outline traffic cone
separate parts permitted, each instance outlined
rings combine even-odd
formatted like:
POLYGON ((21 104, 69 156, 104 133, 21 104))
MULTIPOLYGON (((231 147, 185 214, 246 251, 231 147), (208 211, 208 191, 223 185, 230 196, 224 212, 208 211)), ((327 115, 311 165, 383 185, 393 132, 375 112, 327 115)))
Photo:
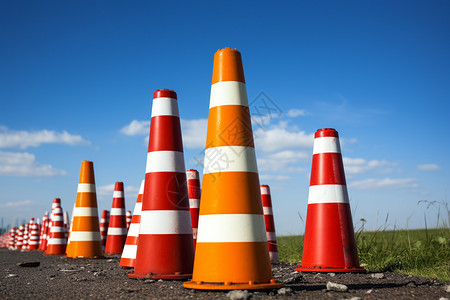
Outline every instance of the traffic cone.
POLYGON ((70 242, 67 251, 67 256, 75 258, 87 258, 102 257, 101 239, 99 225, 94 170, 92 161, 82 161, 75 208, 73 214, 73 222, 72 229, 70 233, 70 242))
POLYGON ((261 192, 264 215, 266 231, 268 243, 269 253, 271 263, 279 263, 276 234, 272 206, 270 189, 268 185, 261 185, 261 192))
POLYGON ((76 206, 76 201, 73 206, 71 217, 71 221, 70 221, 68 233, 67 238, 66 254, 67 256, 67 251, 68 251, 70 247, 69 248, 70 242, 70 233, 72 230, 73 222, 74 218, 74 214, 76 206))
POLYGON ((31 217, 30 224, 29 242, 28 249, 26 249, 30 251, 33 250, 37 250, 39 245, 39 237, 38 226, 36 222, 35 224, 35 219, 31 217))
POLYGON ((12 227, 10 230, 9 234, 9 238, 8 247, 10 249, 14 249, 15 247, 16 230, 16 227, 12 227))
MULTIPOLYGON (((47 248, 48 244, 50 238, 50 234, 52 226, 52 224, 53 212, 56 207, 61 207, 61 199, 59 198, 54 198, 52 203, 52 207, 50 215, 49 224, 47 231, 47 239, 46 246, 47 248)), ((45 247, 44 252, 46 249, 45 247)))
POLYGON ((110 219, 109 211, 107 210, 103 210, 102 215, 100 222, 100 230, 102 242, 102 244, 103 250, 106 245, 107 235, 109 224, 109 217, 110 219))
POLYGON ((29 236, 29 223, 26 223, 24 227, 23 239, 22 250, 28 250, 29 236))
POLYGON ((38 250, 43 251, 45 251, 47 244, 47 232, 49 224, 49 215, 47 211, 46 211, 43 218, 43 222, 41 230, 39 245, 39 246, 38 250))
POLYGON ((309 195, 301 266, 295 270, 305 272, 365 272, 365 269, 360 267, 355 240, 351 213, 339 140, 338 132, 332 128, 318 129, 315 134, 309 195))
POLYGON ((197 170, 191 169, 186 171, 188 187, 189 200, 191 219, 192 229, 193 235, 194 249, 195 251, 197 237, 198 225, 199 214, 200 200, 201 191, 200 186, 199 174, 197 170))
POLYGON ((185 288, 219 290, 250 289, 275 289, 284 285, 274 280, 272 275, 265 228, 256 158, 241 55, 236 49, 226 48, 216 52, 214 59, 206 146, 196 251, 192 281, 183 283, 185 288))
POLYGON ((21 224, 19 227, 17 234, 16 243, 15 247, 17 250, 21 250, 23 245, 23 240, 24 228, 25 228, 24 224, 21 224))
POLYGON ((127 233, 127 229, 125 211, 125 204, 123 182, 116 182, 114 191, 113 196, 113 200, 110 217, 108 230, 108 234, 105 249, 105 254, 121 254, 126 240, 127 233))
POLYGON ((125 268, 132 268, 135 266, 137 247, 139 232, 141 217, 142 205, 142 201, 144 188, 144 184, 145 180, 142 180, 140 187, 139 193, 137 199, 134 210, 125 245, 124 247, 119 265, 125 268))
POLYGON ((52 226, 49 233, 49 239, 45 254, 50 255, 61 255, 65 254, 67 242, 65 235, 64 219, 63 215, 63 211, 61 207, 62 206, 58 206, 53 209, 52 216, 52 226))
POLYGON ((141 223, 139 235, 135 269, 128 277, 133 278, 145 278, 178 279, 191 278, 194 254, 192 231, 189 208, 181 130, 178 111, 177 94, 173 91, 164 89, 155 91, 153 102, 144 190, 141 218, 141 223))
POLYGON ((68 212, 67 210, 63 212, 64 225, 65 235, 66 240, 68 239, 69 225, 69 217, 68 212))
POLYGON ((131 211, 127 211, 126 214, 126 220, 127 230, 128 230, 131 223, 132 217, 131 211))

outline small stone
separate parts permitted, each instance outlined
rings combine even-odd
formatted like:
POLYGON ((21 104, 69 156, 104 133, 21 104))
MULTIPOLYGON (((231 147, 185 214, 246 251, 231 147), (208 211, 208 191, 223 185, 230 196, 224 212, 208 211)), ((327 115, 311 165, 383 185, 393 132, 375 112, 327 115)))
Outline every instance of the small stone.
POLYGON ((106 276, 106 273, 102 272, 94 272, 93 275, 98 277, 101 276, 106 276))
POLYGON ((280 288, 277 293, 279 294, 277 295, 284 295, 288 296, 292 294, 292 289, 290 288, 282 287, 284 288, 280 288))
POLYGON ((337 275, 334 273, 329 273, 330 278, 331 277, 335 277, 337 275))
POLYGON ((373 290, 372 289, 368 289, 370 290, 366 291, 366 294, 371 294, 373 290))
POLYGON ((284 280, 283 279, 283 283, 287 284, 291 284, 300 282, 302 279, 302 275, 298 272, 293 272, 289 277, 284 280))
POLYGON ((445 289, 447 291, 445 292, 450 292, 450 285, 447 285, 445 289))
POLYGON ((50 277, 48 278, 52 278, 56 277, 56 275, 52 274, 48 276, 50 277))
POLYGON ((449 300, 449 298, 444 297, 440 297, 439 300, 449 300))
POLYGON ((360 297, 354 297, 350 298, 350 300, 362 300, 362 298, 360 297))
POLYGON ((327 283, 326 287, 328 291, 335 291, 342 292, 346 292, 348 291, 348 287, 345 285, 331 282, 327 282, 327 283))
POLYGON ((417 286, 415 282, 408 282, 410 283, 406 284, 406 287, 414 287, 415 288, 417 286))
POLYGON ((152 279, 147 279, 143 281, 145 282, 143 283, 150 284, 148 283, 153 283, 156 281, 152 279))
POLYGON ((9 274, 5 277, 8 278, 15 277, 19 277, 19 275, 15 274, 9 274))
POLYGON ((249 295, 248 291, 244 290, 235 290, 227 293, 226 296, 232 300, 244 300, 249 299, 249 295))
POLYGON ((38 267, 40 264, 40 262, 22 262, 15 264, 20 267, 38 267))
POLYGON ((385 273, 375 273, 371 274, 371 276, 372 278, 381 279, 385 277, 384 274, 385 273))

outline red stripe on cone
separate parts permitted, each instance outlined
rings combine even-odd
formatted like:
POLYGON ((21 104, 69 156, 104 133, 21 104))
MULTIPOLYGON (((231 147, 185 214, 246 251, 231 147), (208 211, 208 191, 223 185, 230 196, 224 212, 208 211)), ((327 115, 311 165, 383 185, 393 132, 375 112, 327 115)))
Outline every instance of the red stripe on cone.
POLYGON ((278 253, 276 236, 274 220, 272 208, 271 196, 270 189, 268 185, 260 185, 263 209, 264 213, 265 225, 268 243, 269 254, 271 263, 278 263, 279 261, 278 253))
POLYGON ((310 187, 304 240, 302 265, 295 270, 305 272, 362 272, 366 270, 360 267, 358 257, 346 184, 338 133, 333 129, 326 128, 317 130, 315 135, 310 187))
POLYGON ((22 223, 19 227, 17 235, 15 248, 18 250, 21 250, 23 245, 23 238, 24 230, 24 226, 22 223))
POLYGON ((126 217, 127 231, 129 228, 131 223, 132 217, 131 211, 127 211, 126 213, 126 217))
POLYGON ((126 220, 125 211, 125 202, 124 193, 123 182, 116 182, 114 191, 112 207, 111 211, 110 216, 107 239, 105 249, 105 254, 121 254, 126 240, 127 232, 126 220))
POLYGON ((103 249, 106 246, 107 234, 109 223, 110 214, 108 210, 103 210, 100 222, 100 231, 102 242, 103 249))
POLYGON ((29 243, 28 249, 29 251, 33 250, 37 250, 39 245, 39 239, 38 226, 35 222, 34 218, 31 218, 30 223, 29 243))
POLYGON ((49 236, 48 244, 46 249, 45 254, 50 255, 61 255, 65 254, 67 242, 66 237, 66 230, 64 224, 64 220, 63 211, 61 206, 57 206, 53 209, 52 216, 52 225, 50 229, 49 236))
POLYGON ((199 213, 200 202, 201 192, 199 176, 198 170, 191 169, 186 171, 188 187, 189 201, 191 217, 192 230, 193 234, 194 250, 196 245, 198 227, 199 213))

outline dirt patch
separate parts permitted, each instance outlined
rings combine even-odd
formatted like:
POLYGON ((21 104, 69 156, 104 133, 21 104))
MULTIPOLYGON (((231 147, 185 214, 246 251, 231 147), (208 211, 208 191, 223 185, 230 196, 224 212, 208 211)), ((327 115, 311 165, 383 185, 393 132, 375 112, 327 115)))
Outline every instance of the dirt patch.
MULTIPOLYGON (((38 251, 25 252, 8 250, 1 247, 0 252, 0 299, 19 299, 23 298, 46 299, 62 298, 85 299, 91 298, 104 299, 116 299, 120 298, 135 299, 180 299, 187 298, 210 299, 227 299, 227 292, 219 292, 197 291, 183 288, 182 281, 138 280, 128 278, 129 270, 125 270, 118 266, 120 258, 118 256, 101 259, 73 259, 62 256, 47 256, 38 251), (19 263, 36 263, 22 265, 19 263)), ((450 298, 450 293, 446 291, 447 284, 431 279, 421 278, 389 272, 372 274, 337 274, 302 273, 294 272, 296 264, 281 263, 272 266, 274 277, 278 280, 286 283, 284 288, 276 290, 262 291, 248 291, 247 297, 253 299, 283 298, 302 299, 350 299, 356 297, 363 299, 438 299, 442 297, 450 298), (348 288, 346 292, 332 291, 326 290, 328 282, 344 285, 348 288)))

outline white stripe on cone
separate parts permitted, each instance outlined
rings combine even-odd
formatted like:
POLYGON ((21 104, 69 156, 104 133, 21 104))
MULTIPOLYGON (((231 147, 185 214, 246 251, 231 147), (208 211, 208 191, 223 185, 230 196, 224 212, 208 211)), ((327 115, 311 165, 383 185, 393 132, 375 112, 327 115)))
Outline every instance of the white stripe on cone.
POLYGON ((340 145, 339 142, 338 138, 334 137, 319 137, 314 139, 313 154, 324 153, 341 153, 340 145))
POLYGON ((160 116, 174 116, 179 117, 178 104, 176 99, 164 97, 160 97, 162 98, 154 98, 152 108, 152 112, 151 116, 153 117, 160 116))
POLYGON ((146 211, 142 211, 141 213, 140 234, 192 234, 192 226, 186 226, 186 224, 191 224, 190 211, 172 210, 150 210, 146 211))
POLYGON ((204 174, 226 172, 251 172, 258 173, 255 151, 255 148, 242 146, 222 146, 205 149, 204 174))
POLYGON ((157 172, 178 172, 185 173, 184 156, 183 152, 173 151, 154 151, 152 152, 148 152, 147 158, 146 173, 157 172))
POLYGON ((82 231, 72 231, 70 235, 71 242, 78 241, 101 241, 101 239, 100 232, 82 231))
POLYGON ((95 184, 83 183, 79 183, 78 186, 77 193, 96 193, 96 191, 95 184))
POLYGON ((210 103, 209 108, 226 105, 237 105, 248 106, 248 99, 247 94, 246 87, 245 83, 234 81, 224 81, 222 82, 217 82, 211 86, 210 103))
POLYGON ((346 185, 314 185, 310 186, 308 204, 323 203, 349 203, 348 193, 346 185))

